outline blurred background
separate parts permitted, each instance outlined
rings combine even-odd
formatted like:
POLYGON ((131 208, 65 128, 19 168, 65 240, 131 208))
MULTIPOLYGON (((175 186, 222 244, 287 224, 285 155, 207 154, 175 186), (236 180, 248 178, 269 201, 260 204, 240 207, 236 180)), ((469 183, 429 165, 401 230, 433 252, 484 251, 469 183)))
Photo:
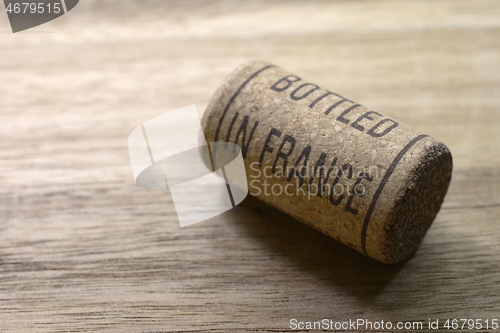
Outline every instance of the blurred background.
POLYGON ((82 0, 70 13, 43 25, 13 35, 3 6, 0 17, 0 328, 5 331, 104 330, 247 330, 288 329, 291 317, 301 320, 367 318, 389 320, 423 320, 430 318, 491 318, 498 314, 500 231, 498 224, 500 184, 500 2, 495 0, 367 1, 238 1, 82 0), (286 216, 250 198, 245 205, 212 221, 181 229, 172 210, 170 194, 142 190, 134 185, 128 154, 127 137, 136 126, 162 113, 195 103, 201 115, 215 89, 234 68, 247 60, 267 60, 315 83, 390 116, 448 144, 455 162, 452 184, 442 209, 416 256, 400 266, 386 266, 373 262, 286 216))

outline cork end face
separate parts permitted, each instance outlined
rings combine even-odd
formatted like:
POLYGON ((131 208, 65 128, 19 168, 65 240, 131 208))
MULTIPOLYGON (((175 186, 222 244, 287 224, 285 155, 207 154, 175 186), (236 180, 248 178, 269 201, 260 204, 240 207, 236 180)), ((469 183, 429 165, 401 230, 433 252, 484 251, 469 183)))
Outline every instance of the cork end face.
POLYGON ((381 256, 380 261, 390 264, 396 264, 406 259, 416 251, 436 216, 443 202, 451 180, 452 168, 452 156, 448 148, 442 143, 432 139, 433 143, 427 147, 421 156, 419 162, 409 174, 404 191, 394 206, 391 222, 386 228, 385 241, 381 245, 380 252, 381 256))

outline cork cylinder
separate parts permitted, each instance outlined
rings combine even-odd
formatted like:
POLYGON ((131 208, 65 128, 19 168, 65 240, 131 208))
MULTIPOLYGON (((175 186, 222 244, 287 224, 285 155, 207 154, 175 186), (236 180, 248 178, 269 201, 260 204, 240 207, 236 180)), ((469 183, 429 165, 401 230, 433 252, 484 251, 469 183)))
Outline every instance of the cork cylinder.
POLYGON ((440 208, 451 180, 452 166, 451 153, 443 143, 429 136, 418 132, 403 123, 341 95, 332 90, 328 90, 272 64, 258 61, 242 65, 232 72, 214 94, 203 116, 202 124, 207 142, 230 142, 240 145, 245 164, 249 192, 261 200, 361 253, 384 263, 398 263, 409 257, 418 247, 440 208))

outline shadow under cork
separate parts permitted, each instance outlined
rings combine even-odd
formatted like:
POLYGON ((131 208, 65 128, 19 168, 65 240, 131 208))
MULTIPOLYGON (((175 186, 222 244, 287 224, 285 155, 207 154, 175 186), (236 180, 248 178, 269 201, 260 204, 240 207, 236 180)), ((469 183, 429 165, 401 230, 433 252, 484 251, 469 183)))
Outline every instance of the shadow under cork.
POLYGON ((241 204, 234 208, 231 212, 238 215, 239 219, 231 219, 231 223, 242 229, 253 238, 261 242, 271 251, 287 257, 304 269, 318 275, 332 284, 345 290, 360 299, 369 302, 373 301, 393 279, 405 265, 408 259, 399 264, 393 265, 384 264, 365 256, 274 208, 249 195, 241 204))

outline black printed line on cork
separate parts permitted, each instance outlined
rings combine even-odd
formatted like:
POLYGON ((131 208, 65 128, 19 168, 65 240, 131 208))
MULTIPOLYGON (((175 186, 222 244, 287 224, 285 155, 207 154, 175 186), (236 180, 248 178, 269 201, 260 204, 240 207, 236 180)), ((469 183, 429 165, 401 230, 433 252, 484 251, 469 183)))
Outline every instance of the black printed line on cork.
POLYGON ((221 127, 225 117, 230 107, 236 98, 240 93, 245 86, 253 79, 262 72, 269 68, 274 67, 276 66, 274 65, 267 65, 256 72, 249 77, 245 80, 231 97, 223 112, 221 116, 216 130, 215 135, 214 141, 217 143, 220 130, 220 126, 221 127))
POLYGON ((397 155, 392 162, 375 193, 366 214, 362 230, 361 237, 361 244, 363 252, 367 255, 366 246, 366 235, 371 216, 378 199, 388 180, 392 174, 394 170, 403 157, 408 151, 412 146, 422 139, 429 136, 424 134, 416 137, 409 142, 397 155))

